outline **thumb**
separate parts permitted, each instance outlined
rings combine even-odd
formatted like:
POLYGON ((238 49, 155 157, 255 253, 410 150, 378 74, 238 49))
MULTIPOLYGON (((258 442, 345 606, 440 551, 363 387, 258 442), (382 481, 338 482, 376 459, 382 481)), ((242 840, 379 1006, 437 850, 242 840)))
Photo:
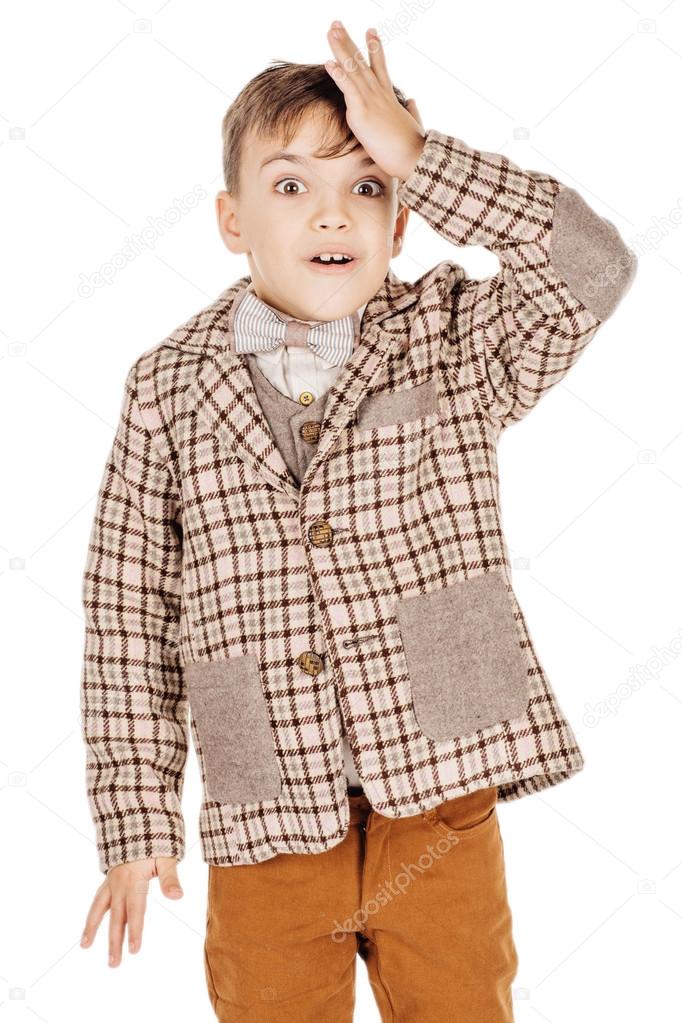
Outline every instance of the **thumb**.
POLYGON ((182 897, 184 893, 181 887, 177 871, 177 859, 174 857, 157 857, 155 860, 156 870, 162 892, 166 897, 174 899, 182 897))
POLYGON ((424 125, 417 106, 416 102, 413 98, 407 99, 407 108, 410 113, 421 127, 424 128, 424 125))

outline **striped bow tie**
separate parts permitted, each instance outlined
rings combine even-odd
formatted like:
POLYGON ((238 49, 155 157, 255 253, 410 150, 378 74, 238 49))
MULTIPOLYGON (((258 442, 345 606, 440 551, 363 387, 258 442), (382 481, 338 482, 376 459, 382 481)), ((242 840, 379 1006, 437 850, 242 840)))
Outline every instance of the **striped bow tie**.
POLYGON ((358 345, 360 334, 360 316, 357 310, 344 317, 328 321, 301 321, 270 306, 251 291, 247 291, 239 303, 232 320, 231 350, 237 353, 271 351, 283 344, 303 347, 307 346, 318 355, 333 364, 343 365, 358 345))

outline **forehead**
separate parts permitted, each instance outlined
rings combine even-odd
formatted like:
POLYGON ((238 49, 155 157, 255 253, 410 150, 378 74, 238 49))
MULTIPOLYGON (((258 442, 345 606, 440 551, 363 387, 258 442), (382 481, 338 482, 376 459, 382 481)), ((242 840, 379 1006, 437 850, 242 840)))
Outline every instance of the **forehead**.
POLYGON ((324 158, 314 155, 324 146, 327 150, 332 139, 328 123, 313 117, 303 117, 295 134, 285 146, 282 136, 265 137, 252 135, 248 140, 245 149, 246 160, 250 165, 252 172, 260 175, 284 164, 299 166, 333 162, 345 168, 352 166, 363 167, 376 166, 363 147, 357 143, 353 149, 351 141, 341 155, 329 158, 324 158))

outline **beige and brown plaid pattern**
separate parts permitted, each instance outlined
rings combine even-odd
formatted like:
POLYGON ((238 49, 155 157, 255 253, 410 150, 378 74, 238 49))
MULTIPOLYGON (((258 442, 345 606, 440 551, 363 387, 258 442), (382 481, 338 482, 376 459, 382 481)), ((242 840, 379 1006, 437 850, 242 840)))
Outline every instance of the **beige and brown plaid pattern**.
MULTIPOLYGON (((398 196, 454 244, 483 244, 500 256, 501 273, 485 281, 470 280, 454 262, 442 261, 412 284, 389 273, 363 313, 362 340, 328 394, 320 438, 300 487, 289 472, 263 414, 244 357, 230 352, 232 304, 252 282, 243 276, 166 339, 140 355, 127 376, 120 421, 102 479, 82 584, 86 627, 82 688, 82 728, 87 747, 87 785, 102 870, 132 859, 185 853, 181 799, 189 724, 205 784, 200 823, 203 857, 212 864, 254 863, 280 852, 320 852, 342 840, 349 820, 341 741, 342 715, 367 796, 376 810, 390 818, 414 814, 465 792, 496 785, 503 802, 555 785, 581 769, 584 760, 540 664, 511 585, 510 564, 500 520, 496 447, 501 429, 525 415, 571 366, 603 321, 590 309, 614 307, 634 275, 634 259, 608 221, 562 200, 565 189, 549 175, 523 171, 501 155, 473 150, 460 140, 430 129, 421 158, 398 196), (396 603, 463 585, 487 572, 500 576, 528 680, 524 712, 467 734, 435 739, 423 732, 415 707, 396 603), (252 666, 255 654, 281 786, 277 797, 230 805, 210 799, 196 717, 189 714, 186 666, 241 658, 252 666), (393 419, 384 403, 379 420, 360 415, 376 396, 417 387, 433 377, 435 401, 393 419), (297 658, 307 650, 323 656, 323 670, 309 675, 297 658), (554 246, 563 259, 563 273, 551 259, 554 246), (607 272, 621 255, 621 275, 607 272)), ((235 731, 226 762, 249 756, 249 738, 235 731)), ((452 682, 463 686, 466 665, 460 663, 452 682)), ((225 688, 224 718, 231 716, 225 688)))

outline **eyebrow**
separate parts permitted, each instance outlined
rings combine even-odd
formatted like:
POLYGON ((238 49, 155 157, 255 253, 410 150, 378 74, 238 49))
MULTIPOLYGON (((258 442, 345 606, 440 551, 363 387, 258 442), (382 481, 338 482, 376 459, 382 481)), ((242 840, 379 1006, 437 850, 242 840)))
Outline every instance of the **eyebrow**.
MULTIPOLYGON (((266 157, 260 164, 260 170, 270 163, 279 160, 285 160, 291 162, 307 165, 311 162, 307 158, 299 154, 288 152, 285 150, 280 150, 266 157)), ((367 155, 356 161, 358 167, 369 166, 377 166, 371 157, 367 155)))

